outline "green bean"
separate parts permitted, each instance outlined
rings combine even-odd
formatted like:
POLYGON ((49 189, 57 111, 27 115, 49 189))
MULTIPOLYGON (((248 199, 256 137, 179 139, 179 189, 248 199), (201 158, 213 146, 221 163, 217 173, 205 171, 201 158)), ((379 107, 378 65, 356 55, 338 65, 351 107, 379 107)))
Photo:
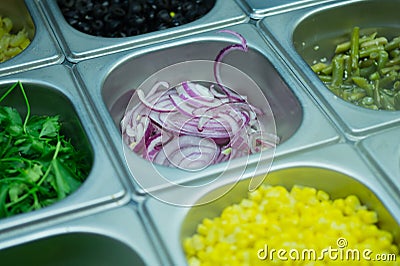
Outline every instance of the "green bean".
POLYGON ((346 79, 346 81, 344 82, 349 82, 351 79, 352 68, 351 63, 352 63, 351 61, 351 57, 349 55, 345 55, 343 56, 344 60, 344 75, 346 79))
POLYGON ((391 50, 390 53, 389 53, 392 58, 394 58, 398 56, 400 56, 400 49, 393 49, 395 50, 391 50))
POLYGON ((399 80, 397 81, 393 84, 393 90, 396 91, 400 91, 400 81, 399 80))
POLYGON ((394 107, 394 98, 387 95, 383 93, 382 93, 380 97, 381 99, 382 108, 386 110, 395 111, 396 109, 394 107))
POLYGON ((385 45, 385 50, 389 51, 393 50, 397 48, 400 48, 400 36, 397 37, 392 39, 392 41, 391 41, 385 45))
POLYGON ((369 77, 370 80, 372 81, 379 80, 380 79, 380 75, 379 72, 375 71, 377 72, 372 73, 369 77))
POLYGON ((355 90, 354 88, 352 92, 351 90, 351 94, 349 98, 350 101, 357 101, 361 100, 367 95, 365 90, 357 88, 355 88, 355 90))
POLYGON ((342 96, 343 90, 337 87, 331 86, 333 85, 328 85, 328 87, 332 92, 333 93, 337 96, 341 98, 342 98, 342 96))
POLYGON ((374 101, 372 97, 364 97, 361 102, 362 105, 364 106, 369 105, 373 105, 374 103, 374 101))
POLYGON ((326 82, 332 82, 332 76, 326 75, 318 75, 321 81, 326 82))
POLYGON ((382 107, 381 102, 381 100, 379 90, 379 80, 376 80, 374 84, 374 91, 373 95, 374 101, 377 107, 380 108, 382 107))
POLYGON ((360 68, 360 76, 364 77, 368 77, 375 72, 376 72, 377 68, 375 65, 371 65, 367 67, 360 68))
POLYGON ((323 74, 328 75, 332 74, 332 65, 330 65, 325 68, 326 69, 321 70, 321 71, 323 74))
POLYGON ((381 37, 377 38, 370 40, 366 42, 361 43, 360 46, 362 48, 366 48, 371 46, 375 46, 386 45, 388 42, 386 38, 384 37, 381 37))
POLYGON ((381 70, 386 64, 389 60, 389 56, 387 52, 385 51, 380 51, 379 53, 378 62, 376 63, 378 63, 377 67, 378 65, 378 70, 381 70))
POLYGON ((386 65, 387 66, 399 65, 400 63, 400 55, 397 55, 397 56, 387 62, 386 65))
POLYGON ((320 72, 328 66, 325 63, 319 62, 315 64, 311 67, 314 72, 316 73, 320 72))
POLYGON ((393 72, 391 72, 391 74, 385 76, 381 79, 380 80, 380 88, 384 88, 391 89, 393 88, 393 85, 397 78, 397 75, 393 72))
MULTIPOLYGON (((350 50, 351 46, 351 42, 350 41, 346 41, 342 43, 341 43, 336 46, 335 53, 342 53, 347 51, 350 50)), ((377 33, 376 31, 369 36, 365 36, 365 35, 361 38, 359 38, 359 43, 361 44, 372 40, 376 37, 377 33)))
POLYGON ((351 44, 350 41, 347 41, 343 43, 337 45, 335 51, 336 54, 342 53, 347 51, 351 48, 351 44))
POLYGON ((351 64, 353 72, 353 73, 357 72, 358 68, 359 52, 359 27, 354 27, 352 32, 351 43, 351 49, 350 53, 351 59, 351 64))
POLYGON ((349 40, 340 43, 335 46, 334 55, 330 62, 321 61, 313 65, 312 69, 334 94, 343 99, 356 105, 375 110, 400 110, 400 36, 389 40, 383 36, 378 36, 377 32, 367 35, 360 36, 360 28, 356 26, 351 31, 349 40))
POLYGON ((344 60, 343 56, 339 55, 338 55, 334 57, 332 63, 332 85, 336 87, 339 86, 343 83, 344 67, 344 60))
POLYGON ((356 85, 365 90, 365 91, 368 96, 372 96, 373 94, 373 89, 372 85, 368 82, 368 80, 362 77, 359 77, 355 76, 351 78, 353 79, 352 80, 356 85))
POLYGON ((369 46, 368 48, 360 50, 359 53, 359 57, 361 58, 368 57, 372 54, 371 53, 377 52, 375 53, 380 53, 378 52, 384 50, 384 48, 381 44, 380 46, 369 46))
POLYGON ((392 65, 394 66, 386 67, 381 69, 381 73, 384 75, 392 71, 396 71, 400 70, 400 65, 392 65))
POLYGON ((372 59, 368 59, 364 58, 366 59, 360 61, 359 63, 359 67, 361 68, 368 67, 375 64, 375 61, 372 59))

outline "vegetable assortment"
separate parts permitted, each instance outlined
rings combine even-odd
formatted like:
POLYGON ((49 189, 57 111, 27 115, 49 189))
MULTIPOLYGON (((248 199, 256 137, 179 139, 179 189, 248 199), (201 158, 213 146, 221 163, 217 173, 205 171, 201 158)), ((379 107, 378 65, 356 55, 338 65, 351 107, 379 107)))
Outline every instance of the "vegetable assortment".
POLYGON ((394 260, 388 261, 383 265, 397 265, 400 258, 399 248, 393 241, 393 235, 389 232, 378 228, 379 219, 377 213, 362 205, 358 197, 354 195, 349 195, 344 198, 331 199, 327 192, 310 187, 295 186, 289 191, 283 186, 262 185, 239 203, 228 206, 222 210, 220 216, 213 218, 204 218, 197 228, 195 234, 183 240, 183 246, 189 266, 210 265, 342 265, 377 265, 374 259, 376 254, 382 254, 395 255, 394 260), (346 255, 346 248, 359 250, 361 254, 359 260, 352 257, 340 259, 340 250, 346 255), (330 258, 326 252, 324 257, 323 250, 329 247, 337 250, 330 258), (370 256, 371 260, 363 259, 362 252, 367 249, 371 250, 370 256), (315 250, 315 256, 309 253, 302 257, 303 250, 315 250), (278 256, 277 252, 271 253, 272 248, 276 251, 283 249, 287 252, 278 256), (296 258, 296 253, 292 250, 296 250, 301 254, 296 258), (280 259, 285 256, 288 260, 280 259))
POLYGON ((351 39, 336 46, 335 53, 330 64, 323 62, 317 62, 311 66, 313 70, 335 95, 343 99, 356 105, 375 110, 390 110, 388 111, 400 110, 400 36, 389 40, 385 37, 380 37, 377 32, 360 37, 360 27, 354 27, 351 34, 351 39))
POLYGON ((58 0, 58 4, 65 18, 70 25, 80 31, 92 35, 106 37, 127 37, 152 32, 182 25, 193 21, 201 17, 211 10, 214 4, 215 0, 188 0, 184 1, 176 0, 139 0, 135 1, 131 0, 58 0))
POLYGON ((0 106, 0 217, 6 217, 39 209, 62 199, 76 190, 86 178, 90 169, 90 165, 85 157, 84 153, 76 150, 68 138, 61 134, 62 124, 58 116, 42 116, 32 115, 28 99, 22 84, 18 81, 0 98, 0 103, 14 90, 19 88, 23 95, 27 108, 27 114, 23 120, 16 109, 8 106, 0 106))
POLYGON ((13 23, 11 19, 7 17, 0 17, 0 62, 6 61, 22 52, 30 43, 30 39, 28 38, 28 34, 25 28, 22 29, 15 33, 14 34, 15 29, 13 29, 13 23))

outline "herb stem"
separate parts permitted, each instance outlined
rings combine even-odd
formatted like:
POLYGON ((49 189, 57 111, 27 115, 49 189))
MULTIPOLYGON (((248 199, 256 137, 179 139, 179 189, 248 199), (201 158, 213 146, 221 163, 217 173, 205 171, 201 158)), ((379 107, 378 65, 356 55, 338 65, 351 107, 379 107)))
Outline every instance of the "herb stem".
POLYGON ((38 190, 38 186, 35 186, 22 196, 18 198, 19 199, 13 202, 11 202, 7 204, 5 204, 5 206, 7 209, 24 200, 32 194, 37 192, 38 190))
POLYGON ((17 81, 14 85, 9 88, 7 92, 3 95, 2 96, 0 99, 0 104, 3 100, 3 99, 7 97, 18 84, 18 83, 17 81))
POLYGON ((31 111, 30 105, 26 94, 22 84, 19 80, 18 83, 20 87, 22 93, 26 104, 27 110, 27 112, 23 126, 23 129, 25 133, 27 133, 26 130, 26 125, 29 119, 31 111))

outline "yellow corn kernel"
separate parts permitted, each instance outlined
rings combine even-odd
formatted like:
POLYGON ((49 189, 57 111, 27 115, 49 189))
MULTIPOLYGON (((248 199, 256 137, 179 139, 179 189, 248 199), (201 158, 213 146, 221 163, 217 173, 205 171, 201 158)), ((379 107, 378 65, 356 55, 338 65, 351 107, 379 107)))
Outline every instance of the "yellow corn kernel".
POLYGON ((189 257, 188 260, 188 265, 191 266, 200 266, 201 264, 200 260, 198 258, 194 257, 189 257))
POLYGON ((260 190, 261 189, 256 189, 258 190, 255 190, 249 193, 249 199, 256 203, 261 202, 263 196, 260 190))
POLYGON ((340 198, 341 199, 335 199, 333 202, 333 206, 342 211, 344 211, 345 206, 345 202, 344 199, 340 198))
POLYGON ((357 213, 357 214, 364 223, 369 224, 373 224, 377 222, 378 221, 378 217, 376 212, 372 211, 364 210, 359 210, 357 213))
POLYGON ((330 197, 329 194, 324 191, 320 190, 318 190, 317 195, 318 200, 323 201, 329 201, 330 197))
MULTIPOLYGON (((190 242, 185 239, 183 246, 189 260, 200 265, 316 265, 354 265, 352 261, 333 261, 326 257, 324 261, 281 261, 275 255, 274 260, 263 261, 258 258, 257 252, 267 245, 271 249, 315 249, 318 253, 330 246, 334 248, 338 247, 337 240, 344 237, 347 241, 349 248, 355 248, 362 250, 367 248, 375 252, 399 254, 398 247, 393 244, 393 237, 389 232, 381 230, 375 225, 378 219, 376 213, 367 209, 367 207, 362 205, 356 196, 352 195, 342 199, 336 199, 332 201, 326 192, 305 187, 296 186, 289 192, 283 187, 276 187, 263 185, 238 204, 229 206, 223 210, 221 216, 213 219, 204 219, 197 229, 197 234, 193 235, 190 242)), ((358 261, 356 265, 374 265, 364 261, 358 261)))
POLYGON ((358 210, 361 205, 361 204, 357 196, 353 195, 348 195, 350 196, 347 196, 345 200, 345 204, 350 207, 354 209, 354 210, 358 210))

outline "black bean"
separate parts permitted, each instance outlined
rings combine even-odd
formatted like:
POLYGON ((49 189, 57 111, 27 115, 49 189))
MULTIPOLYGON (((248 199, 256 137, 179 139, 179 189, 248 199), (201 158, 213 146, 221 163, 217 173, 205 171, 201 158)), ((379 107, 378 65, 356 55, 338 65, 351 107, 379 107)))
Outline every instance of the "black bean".
POLYGON ((97 3, 97 4, 94 5, 93 12, 92 12, 94 17, 97 18, 103 18, 108 11, 108 7, 97 3))
POLYGON ((129 23, 135 26, 140 26, 145 22, 145 18, 141 16, 137 15, 134 15, 129 21, 132 23, 129 23))
POLYGON ((65 7, 70 8, 74 6, 75 2, 75 0, 62 0, 58 2, 65 7))
POLYGON ((125 10, 122 8, 118 6, 114 5, 112 6, 111 6, 110 10, 113 16, 115 16, 117 18, 121 18, 125 16, 126 14, 125 10))
POLYGON ((178 26, 188 23, 201 17, 209 11, 213 6, 216 0, 112 0, 57 0, 61 11, 68 23, 76 29, 92 35, 108 37, 124 37, 137 35, 178 26))
POLYGON ((92 1, 88 0, 76 0, 75 7, 77 11, 83 14, 84 14, 93 9, 93 5, 92 1))
POLYGON ((103 21, 98 19, 94 21, 91 25, 93 29, 97 32, 100 32, 102 29, 104 25, 103 21))
POLYGON ((194 7, 193 3, 189 2, 185 2, 182 7, 184 12, 186 12, 190 11, 194 9, 194 7))
POLYGON ((170 22, 171 20, 171 18, 168 11, 164 9, 162 10, 160 10, 157 15, 158 19, 163 22, 170 22))
POLYGON ((90 26, 87 22, 79 21, 77 24, 78 27, 81 31, 85 32, 89 32, 91 27, 90 26))
POLYGON ((135 14, 138 13, 140 13, 142 11, 142 7, 139 3, 133 2, 135 3, 131 3, 130 7, 130 11, 135 14))

